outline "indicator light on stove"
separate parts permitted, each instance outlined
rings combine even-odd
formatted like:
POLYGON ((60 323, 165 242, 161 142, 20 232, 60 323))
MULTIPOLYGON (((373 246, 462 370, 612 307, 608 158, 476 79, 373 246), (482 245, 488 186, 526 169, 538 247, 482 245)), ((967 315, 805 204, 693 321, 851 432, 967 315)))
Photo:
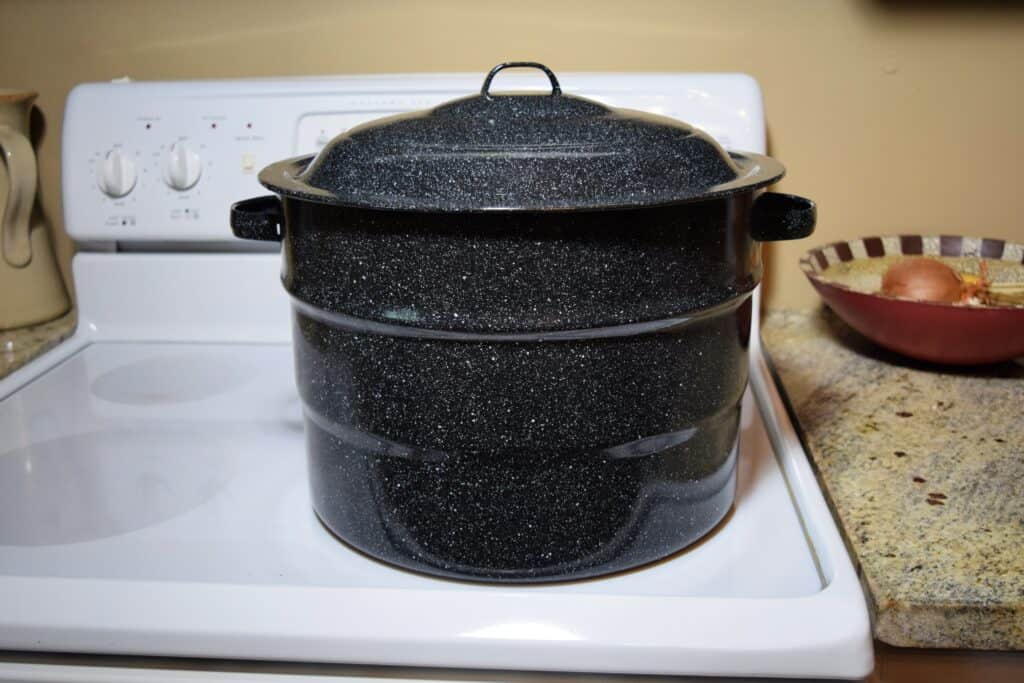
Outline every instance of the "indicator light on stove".
POLYGON ((187 142, 175 142, 164 156, 163 165, 163 180, 169 187, 181 191, 189 189, 197 183, 201 174, 201 161, 198 153, 187 142))
POLYGON ((137 177, 135 162, 120 149, 115 148, 108 151, 97 167, 97 185, 103 193, 112 198, 120 198, 131 192, 135 185, 137 177))

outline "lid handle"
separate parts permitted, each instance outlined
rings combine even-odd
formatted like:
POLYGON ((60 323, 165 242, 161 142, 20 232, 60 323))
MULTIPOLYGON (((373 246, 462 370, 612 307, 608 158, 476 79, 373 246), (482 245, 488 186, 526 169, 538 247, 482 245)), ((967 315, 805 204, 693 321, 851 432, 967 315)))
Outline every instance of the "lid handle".
POLYGON ((535 62, 530 62, 521 61, 517 62, 508 62, 502 63, 496 66, 489 72, 484 81, 481 91, 481 95, 487 98, 491 98, 490 89, 492 81, 498 72, 508 68, 525 67, 538 69, 542 71, 547 75, 552 87, 551 96, 557 96, 562 94, 561 88, 556 76, 549 68, 542 64, 535 62))

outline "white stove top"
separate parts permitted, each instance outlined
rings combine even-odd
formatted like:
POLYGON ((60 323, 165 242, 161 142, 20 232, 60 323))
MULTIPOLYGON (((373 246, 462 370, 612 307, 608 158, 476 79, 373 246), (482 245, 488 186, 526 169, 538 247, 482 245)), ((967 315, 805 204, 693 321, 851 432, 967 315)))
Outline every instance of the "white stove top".
MULTIPOLYGON (((536 586, 483 585, 425 577, 376 562, 336 541, 316 520, 308 499, 301 415, 293 378, 287 298, 277 282, 279 254, 103 252, 113 245, 153 252, 173 242, 182 220, 190 220, 181 243, 223 245, 227 203, 259 192, 244 166, 227 168, 239 146, 257 142, 278 157, 295 153, 322 122, 348 121, 355 114, 338 110, 338 93, 361 103, 362 117, 420 102, 406 95, 443 100, 476 76, 203 84, 91 86, 72 97, 65 129, 65 183, 70 231, 99 253, 80 253, 73 264, 81 318, 74 337, 0 383, 0 651, 213 658, 228 672, 231 660, 647 674, 861 677, 872 669, 869 621, 856 577, 753 336, 751 386, 744 401, 738 489, 734 510, 713 534, 695 546, 653 565, 606 578, 536 586), (127 120, 168 128, 178 119, 137 113, 164 97, 178 108, 209 107, 219 93, 233 93, 228 108, 268 92, 257 123, 283 111, 296 126, 291 148, 279 139, 193 139, 207 157, 205 190, 169 195, 149 176, 138 178, 138 195, 112 201, 72 168, 80 161, 102 169, 102 146, 156 165, 166 144, 132 151, 129 142, 103 138, 123 122, 98 118, 97 102, 121 98, 116 109, 127 120)), ((759 91, 748 77, 707 75, 585 76, 620 105, 664 109, 750 143, 748 149, 764 147, 759 91), (672 85, 686 85, 678 99, 650 96, 672 85)), ((26 666, 0 659, 0 680, 28 677, 26 666)), ((72 667, 56 668, 47 680, 86 680, 72 667)), ((222 131, 234 121, 226 115, 213 119, 222 131)))

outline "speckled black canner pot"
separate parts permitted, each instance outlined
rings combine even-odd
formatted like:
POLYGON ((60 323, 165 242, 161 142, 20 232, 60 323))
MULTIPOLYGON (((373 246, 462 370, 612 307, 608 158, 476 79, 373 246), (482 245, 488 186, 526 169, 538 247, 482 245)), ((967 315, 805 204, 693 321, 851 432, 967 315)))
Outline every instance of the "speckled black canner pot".
POLYGON ((708 133, 671 118, 617 108, 565 93, 552 69, 535 62, 505 62, 491 69, 478 92, 429 109, 366 122, 335 137, 319 153, 276 161, 260 171, 259 181, 275 195, 241 200, 230 208, 235 237, 284 243, 283 283, 293 298, 298 384, 306 411, 313 503, 321 518, 340 538, 376 557, 426 573, 482 580, 543 581, 603 574, 657 560, 693 542, 723 518, 734 497, 739 401, 746 383, 752 292, 761 277, 759 242, 804 238, 814 230, 816 206, 806 198, 764 191, 786 171, 778 161, 757 153, 724 150, 708 133), (497 73, 512 67, 539 69, 551 87, 538 93, 494 93, 490 87, 497 73))
POLYGON ((381 225, 369 211, 300 203, 301 218, 289 215, 289 230, 325 230, 315 238, 293 234, 286 239, 285 284, 296 298, 294 335, 298 386, 305 405, 313 501, 320 518, 339 538, 376 557, 412 569, 445 576, 507 581, 542 581, 598 575, 652 562, 691 544, 720 522, 733 501, 740 399, 746 384, 750 310, 748 295, 759 273, 755 248, 729 225, 743 206, 733 199, 684 213, 658 208, 607 215, 480 216, 387 218, 381 225), (636 228, 623 235, 623 218, 636 228))

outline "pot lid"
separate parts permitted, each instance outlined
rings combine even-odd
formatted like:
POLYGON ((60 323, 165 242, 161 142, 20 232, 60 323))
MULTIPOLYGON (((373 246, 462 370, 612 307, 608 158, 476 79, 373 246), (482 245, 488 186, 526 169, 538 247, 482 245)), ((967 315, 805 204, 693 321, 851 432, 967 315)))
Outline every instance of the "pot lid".
POLYGON ((707 134, 675 119, 610 107, 589 99, 564 94, 553 71, 534 62, 512 62, 497 65, 486 77, 479 95, 453 100, 432 109, 372 121, 337 136, 318 155, 299 157, 270 165, 260 173, 260 182, 279 194, 332 204, 379 209, 444 212, 582 210, 641 207, 707 199, 764 186, 780 178, 785 171, 779 162, 761 155, 726 151, 707 134), (493 76, 508 67, 530 67, 542 70, 552 83, 550 93, 490 93, 493 76))

